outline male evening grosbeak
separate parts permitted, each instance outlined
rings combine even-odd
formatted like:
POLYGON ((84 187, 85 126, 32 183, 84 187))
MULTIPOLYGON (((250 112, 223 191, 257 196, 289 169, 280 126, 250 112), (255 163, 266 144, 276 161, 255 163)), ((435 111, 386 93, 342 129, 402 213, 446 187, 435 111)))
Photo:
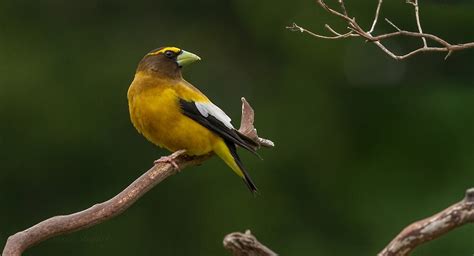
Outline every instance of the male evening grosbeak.
MULTIPOLYGON (((236 150, 236 145, 255 153, 258 144, 251 139, 242 134, 232 126, 231 120, 220 108, 215 105, 200 91, 182 77, 181 68, 201 59, 198 56, 175 47, 163 47, 150 52, 139 62, 134 79, 128 90, 128 96, 129 110, 132 122, 136 129, 154 144, 172 151, 185 150, 187 155, 203 155, 213 152, 223 160, 235 173, 241 177, 252 192, 256 193, 257 189, 242 164, 236 150)), ((159 161, 172 162, 173 160, 163 156, 159 161)))

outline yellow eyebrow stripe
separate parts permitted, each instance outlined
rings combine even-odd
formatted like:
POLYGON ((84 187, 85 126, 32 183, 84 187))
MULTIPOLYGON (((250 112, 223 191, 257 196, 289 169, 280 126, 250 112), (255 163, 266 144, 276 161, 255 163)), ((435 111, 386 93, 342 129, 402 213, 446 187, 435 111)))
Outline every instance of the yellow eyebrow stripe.
POLYGON ((164 47, 164 48, 154 52, 147 54, 150 55, 157 55, 161 53, 163 53, 167 51, 172 51, 176 53, 178 53, 182 50, 176 47, 164 47))

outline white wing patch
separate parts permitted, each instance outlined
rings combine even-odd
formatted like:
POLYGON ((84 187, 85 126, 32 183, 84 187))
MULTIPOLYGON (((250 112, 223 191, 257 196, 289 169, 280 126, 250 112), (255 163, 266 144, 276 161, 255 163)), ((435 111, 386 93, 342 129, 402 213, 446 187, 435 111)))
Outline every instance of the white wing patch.
POLYGON ((228 128, 230 129, 234 129, 234 128, 231 123, 231 118, 225 114, 226 113, 217 106, 210 102, 205 103, 199 102, 195 102, 195 104, 198 110, 202 116, 207 117, 210 115, 214 117, 221 122, 228 128))

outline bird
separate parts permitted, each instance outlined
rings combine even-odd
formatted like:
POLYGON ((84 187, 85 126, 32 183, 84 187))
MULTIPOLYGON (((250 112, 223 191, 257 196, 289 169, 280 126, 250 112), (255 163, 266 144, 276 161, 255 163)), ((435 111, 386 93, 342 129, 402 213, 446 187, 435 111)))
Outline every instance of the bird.
MULTIPOLYGON (((252 193, 257 193, 257 188, 242 163, 237 152, 237 145, 257 155, 258 143, 241 133, 232 125, 230 117, 197 88, 183 78, 182 68, 202 59, 195 54, 176 47, 160 47, 146 54, 138 64, 133 80, 127 92, 130 118, 135 128, 148 140, 158 146, 173 152, 184 150, 186 155, 197 156, 214 153, 242 179, 252 193)), ((155 162, 167 162, 178 168, 172 157, 162 157, 155 162)))

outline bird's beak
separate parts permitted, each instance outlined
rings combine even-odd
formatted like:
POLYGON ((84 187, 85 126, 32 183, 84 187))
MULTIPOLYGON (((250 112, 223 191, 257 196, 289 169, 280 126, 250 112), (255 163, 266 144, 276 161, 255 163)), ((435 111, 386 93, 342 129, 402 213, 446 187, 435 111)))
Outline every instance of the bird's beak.
POLYGON ((180 67, 182 67, 202 59, 200 57, 190 52, 184 51, 184 50, 178 55, 177 60, 177 62, 180 67))

